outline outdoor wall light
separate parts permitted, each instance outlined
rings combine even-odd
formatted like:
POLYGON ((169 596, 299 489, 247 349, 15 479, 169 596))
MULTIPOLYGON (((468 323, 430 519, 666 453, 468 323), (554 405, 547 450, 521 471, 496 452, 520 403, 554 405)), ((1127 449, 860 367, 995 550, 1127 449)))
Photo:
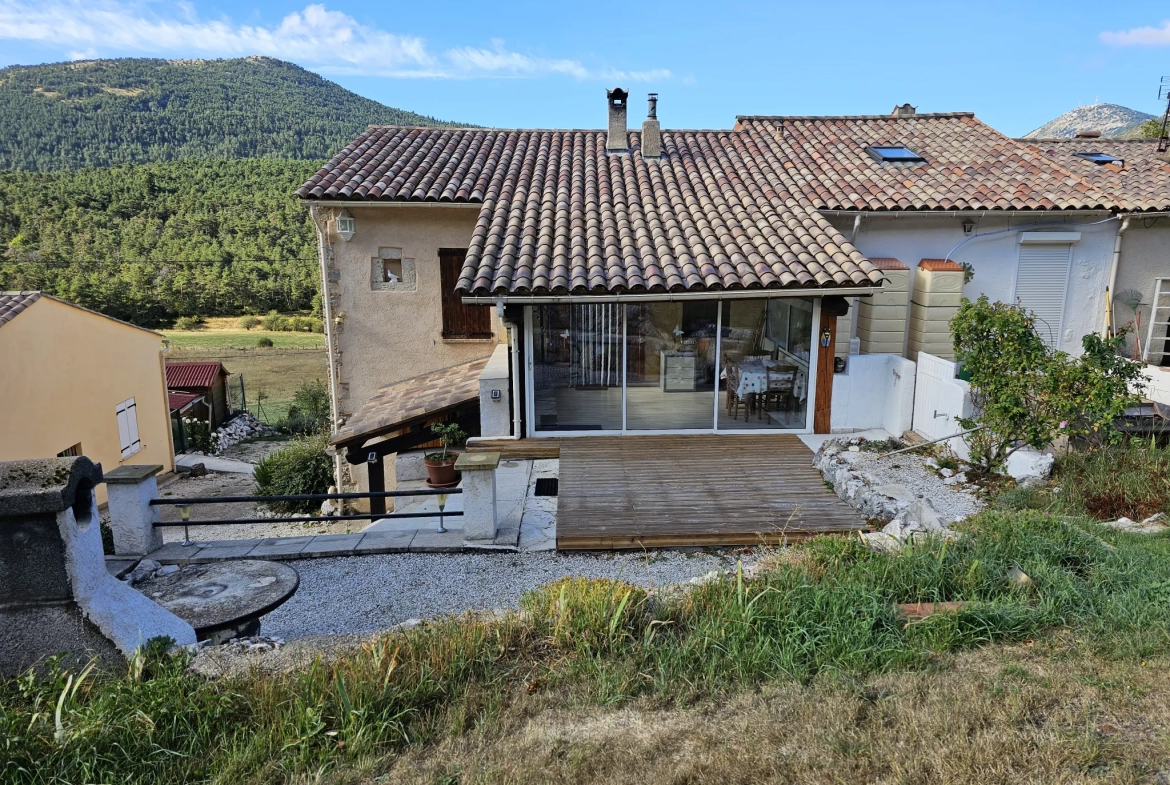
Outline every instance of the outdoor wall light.
POLYGON ((337 216, 336 221, 336 227, 338 235, 345 241, 349 241, 355 233, 355 220, 348 210, 343 208, 337 216))
POLYGON ((178 509, 182 522, 183 520, 184 535, 184 539, 180 546, 186 547, 194 544, 190 539, 189 534, 188 523, 190 519, 191 509, 191 505, 179 505, 178 509))

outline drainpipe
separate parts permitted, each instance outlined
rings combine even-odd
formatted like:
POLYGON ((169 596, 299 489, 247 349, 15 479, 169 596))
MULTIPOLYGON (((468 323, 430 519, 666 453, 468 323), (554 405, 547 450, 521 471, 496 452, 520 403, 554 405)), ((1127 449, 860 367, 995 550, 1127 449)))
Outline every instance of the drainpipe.
POLYGON ((855 217, 850 240, 851 244, 855 244, 857 235, 858 234, 862 218, 861 213, 857 213, 855 217))
MULTIPOLYGON (((316 205, 310 205, 310 213, 318 236, 318 253, 322 287, 321 291, 329 375, 330 381, 329 385, 331 408, 331 430, 337 429, 340 415, 335 353, 334 354, 333 315, 329 290, 328 270, 326 259, 328 247, 328 230, 329 220, 322 209, 316 205)), ((340 489, 342 476, 341 455, 335 452, 334 459, 334 485, 340 489)))
POLYGON ((1116 236, 1111 265, 1108 285, 1106 291, 1106 314, 1103 335, 1108 338, 1114 333, 1112 322, 1113 308, 1112 301, 1118 272, 1123 232, 1127 230, 1131 219, 1127 215, 1122 221, 1116 236))

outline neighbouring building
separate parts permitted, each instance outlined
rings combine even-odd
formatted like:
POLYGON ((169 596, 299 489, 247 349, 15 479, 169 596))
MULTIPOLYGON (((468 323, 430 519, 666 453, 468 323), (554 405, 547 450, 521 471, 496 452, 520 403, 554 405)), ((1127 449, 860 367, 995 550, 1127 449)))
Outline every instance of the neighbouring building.
MULTIPOLYGON (((108 472, 122 464, 157 464, 172 472, 174 467, 167 393, 163 368, 163 335, 108 317, 40 292, 0 292, 0 433, 0 461, 85 455, 108 472)), ((105 486, 96 488, 99 503, 105 502, 105 486)))
MULTIPOLYGON (((859 426, 887 392, 913 401, 913 362, 922 353, 946 358, 952 351, 948 324, 963 296, 1020 302, 1040 316, 1041 332, 1052 347, 1077 353, 1084 334, 1101 330, 1117 238, 1127 210, 1142 209, 1108 182, 1097 182, 1032 142, 1010 139, 966 112, 920 114, 907 104, 886 115, 816 117, 740 116, 732 130, 661 130, 654 93, 641 132, 627 130, 628 92, 608 91, 608 127, 597 131, 369 128, 297 191, 313 210, 321 243, 335 422, 334 442, 352 468, 364 463, 382 476, 384 457, 422 443, 427 421, 479 415, 495 436, 527 437, 675 433, 819 432, 859 426)), ((885 418, 907 428, 901 402, 885 418)), ((360 469, 343 480, 362 486, 360 469)))
POLYGON ((169 392, 186 394, 173 397, 171 409, 173 413, 178 408, 186 416, 207 421, 212 430, 219 428, 228 420, 231 414, 226 385, 229 374, 223 364, 217 361, 190 361, 168 360, 166 364, 166 385, 169 392))

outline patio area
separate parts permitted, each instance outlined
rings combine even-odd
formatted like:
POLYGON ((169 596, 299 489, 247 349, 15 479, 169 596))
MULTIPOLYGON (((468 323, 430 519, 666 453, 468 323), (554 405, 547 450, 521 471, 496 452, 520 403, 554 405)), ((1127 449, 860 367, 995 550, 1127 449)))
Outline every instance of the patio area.
POLYGON ((867 522, 825 486, 820 474, 812 465, 812 452, 796 435, 681 435, 560 439, 560 475, 556 533, 558 550, 751 545, 789 542, 818 534, 864 530, 867 522))

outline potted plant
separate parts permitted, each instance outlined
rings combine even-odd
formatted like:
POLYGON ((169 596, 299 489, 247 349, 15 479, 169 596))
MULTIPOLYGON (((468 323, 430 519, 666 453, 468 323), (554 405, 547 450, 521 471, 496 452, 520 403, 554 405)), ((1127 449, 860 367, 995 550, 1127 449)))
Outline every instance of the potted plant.
POLYGON ((443 448, 442 452, 429 453, 424 456, 424 463, 428 472, 428 484, 435 487, 445 487, 454 485, 458 481, 454 467, 459 454, 449 449, 452 445, 462 442, 467 436, 457 423, 435 423, 430 426, 430 430, 438 436, 443 448))

